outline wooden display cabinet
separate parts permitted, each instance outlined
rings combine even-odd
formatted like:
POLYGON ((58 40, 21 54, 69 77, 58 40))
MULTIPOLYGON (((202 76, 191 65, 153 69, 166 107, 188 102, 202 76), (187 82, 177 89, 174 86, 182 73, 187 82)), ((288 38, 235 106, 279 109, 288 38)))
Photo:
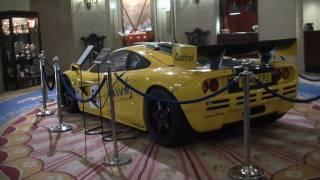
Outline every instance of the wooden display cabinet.
POLYGON ((39 15, 37 12, 23 11, 4 11, 0 13, 0 21, 1 25, 0 34, 1 62, 2 60, 3 75, 4 83, 6 90, 12 90, 30 86, 38 84, 40 81, 39 69, 38 64, 37 57, 41 49, 41 41, 39 19, 39 15))
POLYGON ((154 36, 153 31, 144 31, 146 32, 141 32, 131 33, 126 35, 122 37, 123 45, 124 46, 131 46, 135 44, 135 43, 142 42, 150 42, 154 41, 154 36))
POLYGON ((320 61, 319 54, 320 36, 320 31, 305 31, 304 34, 304 44, 305 62, 305 70, 306 72, 315 73, 320 73, 320 61))

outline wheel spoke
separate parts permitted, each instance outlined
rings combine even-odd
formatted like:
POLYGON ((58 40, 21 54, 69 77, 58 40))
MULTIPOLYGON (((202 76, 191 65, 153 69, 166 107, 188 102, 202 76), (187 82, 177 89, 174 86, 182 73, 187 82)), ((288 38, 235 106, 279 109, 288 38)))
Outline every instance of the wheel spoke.
POLYGON ((151 113, 152 118, 156 120, 157 118, 158 120, 158 113, 154 111, 152 112, 151 113))
POLYGON ((171 111, 170 107, 166 106, 168 107, 159 106, 159 104, 158 103, 158 107, 157 107, 159 112, 157 114, 158 123, 159 121, 158 126, 159 130, 157 131, 160 131, 160 135, 163 134, 170 132, 171 128, 170 123, 171 125, 170 121, 170 117, 171 111))
POLYGON ((160 102, 158 100, 157 105, 157 110, 160 111, 162 110, 162 106, 160 102))
POLYGON ((170 108, 168 107, 161 113, 167 118, 168 118, 171 112, 170 108))
POLYGON ((169 122, 165 122, 163 123, 164 129, 165 127, 168 132, 170 129, 170 127, 168 123, 169 122))
POLYGON ((69 96, 67 96, 67 102, 70 103, 71 103, 73 99, 69 96))
POLYGON ((73 99, 69 96, 66 94, 65 94, 64 98, 65 96, 64 100, 64 104, 68 106, 70 105, 73 99))
MULTIPOLYGON (((149 107, 151 111, 149 113, 150 121, 151 119, 150 124, 152 127, 154 131, 153 132, 158 135, 157 136, 161 137, 165 137, 169 136, 172 132, 172 118, 171 120, 172 107, 171 105, 167 103, 163 103, 158 101, 152 101, 154 102, 150 102, 149 107)), ((169 98, 160 94, 156 94, 153 96, 156 96, 160 98, 169 98)))
POLYGON ((161 121, 157 121, 157 132, 160 136, 162 134, 163 124, 161 121))

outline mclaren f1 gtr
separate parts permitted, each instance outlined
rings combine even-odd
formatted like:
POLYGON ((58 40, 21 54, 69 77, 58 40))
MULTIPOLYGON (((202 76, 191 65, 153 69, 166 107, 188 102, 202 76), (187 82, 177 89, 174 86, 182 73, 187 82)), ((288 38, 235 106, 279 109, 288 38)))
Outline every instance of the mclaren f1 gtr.
MULTIPOLYGON (((157 98, 181 101, 195 99, 209 95, 229 85, 233 78, 241 73, 241 59, 250 59, 254 64, 251 69, 258 79, 267 85, 271 89, 282 95, 295 98, 297 85, 297 72, 294 63, 289 59, 293 57, 292 52, 294 53, 295 39, 284 40, 242 44, 202 46, 197 47, 188 45, 170 43, 152 42, 119 49, 110 53, 109 57, 113 65, 112 71, 121 74, 121 78, 133 87, 144 93, 157 98)), ((231 86, 219 95, 201 102, 181 105, 154 101, 135 93, 124 84, 119 82, 112 72, 113 86, 113 91, 115 102, 116 121, 123 124, 145 131, 149 131, 153 140, 166 147, 178 146, 187 142, 192 132, 206 132, 219 129, 227 124, 243 120, 243 84, 240 78, 237 84, 231 86)), ((91 96, 98 88, 107 70, 106 63, 96 64, 85 70, 81 70, 78 65, 72 64, 70 70, 64 72, 64 78, 77 96, 87 98, 91 96)), ((251 117, 260 117, 273 114, 275 118, 280 116, 292 108, 293 104, 272 95, 252 82, 250 86, 250 97, 251 117)), ((69 97, 68 93, 63 90, 64 106, 70 111, 80 110, 98 116, 101 108, 103 117, 110 119, 110 104, 108 98, 108 87, 104 83, 99 96, 91 101, 83 104, 69 97)))

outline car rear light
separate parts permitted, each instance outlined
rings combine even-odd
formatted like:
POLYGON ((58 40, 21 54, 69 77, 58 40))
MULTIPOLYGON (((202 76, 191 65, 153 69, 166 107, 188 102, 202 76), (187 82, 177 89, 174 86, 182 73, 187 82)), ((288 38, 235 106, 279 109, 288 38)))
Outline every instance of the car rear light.
POLYGON ((207 81, 204 81, 204 82, 202 86, 203 93, 206 94, 208 92, 209 86, 207 81))
POLYGON ((289 70, 287 68, 283 68, 282 71, 281 75, 282 73, 282 78, 284 79, 288 79, 289 77, 289 70))
POLYGON ((276 77, 277 80, 280 80, 282 76, 281 73, 280 69, 276 69, 274 73, 276 77))
POLYGON ((215 91, 217 91, 219 87, 219 83, 217 79, 212 79, 214 80, 210 80, 209 85, 209 89, 214 92, 215 91))
POLYGON ((289 68, 282 68, 280 69, 276 69, 274 73, 276 75, 277 79, 281 79, 281 78, 286 80, 287 79, 289 78, 290 73, 288 69, 289 68))

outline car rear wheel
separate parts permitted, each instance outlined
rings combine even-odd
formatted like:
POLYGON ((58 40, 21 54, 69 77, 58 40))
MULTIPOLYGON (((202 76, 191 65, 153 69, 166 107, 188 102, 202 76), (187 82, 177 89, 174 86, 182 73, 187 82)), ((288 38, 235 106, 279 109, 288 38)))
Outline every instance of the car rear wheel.
MULTIPOLYGON (((146 100, 146 106, 148 121, 148 127, 151 138, 156 142, 161 145, 168 147, 174 147, 183 145, 189 142, 192 132, 191 128, 185 117, 180 105, 175 104, 171 104, 150 100, 146 100)), ((155 97, 163 99, 175 100, 174 96, 169 92, 162 88, 153 88, 149 93, 149 95, 155 97)))
MULTIPOLYGON (((71 97, 66 90, 65 87, 62 86, 62 99, 63 109, 71 113, 74 113, 79 112, 78 102, 71 97)), ((72 88, 73 93, 75 94, 75 92, 68 77, 64 76, 63 77, 70 88, 72 88)))
POLYGON ((271 116, 271 122, 275 122, 280 119, 285 115, 285 113, 281 113, 281 114, 276 113, 272 115, 271 116))

